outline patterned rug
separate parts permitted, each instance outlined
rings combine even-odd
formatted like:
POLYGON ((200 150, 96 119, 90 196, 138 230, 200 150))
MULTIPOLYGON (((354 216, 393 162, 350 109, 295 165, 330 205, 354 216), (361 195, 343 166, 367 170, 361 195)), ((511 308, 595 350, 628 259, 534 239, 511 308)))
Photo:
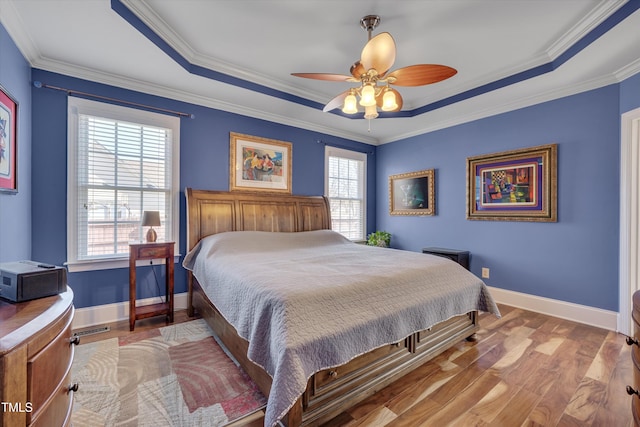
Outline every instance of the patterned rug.
POLYGON ((222 349, 215 340, 207 324, 201 319, 115 338, 77 346, 72 369, 72 377, 79 385, 79 390, 75 393, 72 420, 73 427, 116 426, 173 426, 218 427, 257 411, 266 405, 266 399, 249 378, 222 349))

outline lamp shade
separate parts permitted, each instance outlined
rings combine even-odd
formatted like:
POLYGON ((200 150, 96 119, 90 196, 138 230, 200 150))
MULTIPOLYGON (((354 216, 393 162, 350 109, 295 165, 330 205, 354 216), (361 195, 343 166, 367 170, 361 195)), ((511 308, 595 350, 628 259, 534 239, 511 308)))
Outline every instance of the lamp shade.
POLYGON ((364 107, 376 105, 375 92, 373 85, 367 84, 362 87, 361 94, 360 105, 364 106, 364 107))
POLYGON ((384 111, 393 111, 398 108, 397 102, 396 101, 396 97, 394 92, 390 90, 386 90, 383 96, 383 104, 381 109, 384 111))
POLYGON ((143 213, 142 222, 141 226, 160 226, 161 224, 159 211, 144 211, 143 213))
POLYGON ((347 114, 354 114, 358 112, 357 107, 357 100, 355 96, 356 95, 350 94, 345 98, 344 103, 344 105, 342 111, 347 114))
POLYGON ((369 106, 365 107, 365 111, 364 118, 369 120, 377 118, 379 114, 378 114, 377 110, 376 105, 371 105, 373 106, 369 106))

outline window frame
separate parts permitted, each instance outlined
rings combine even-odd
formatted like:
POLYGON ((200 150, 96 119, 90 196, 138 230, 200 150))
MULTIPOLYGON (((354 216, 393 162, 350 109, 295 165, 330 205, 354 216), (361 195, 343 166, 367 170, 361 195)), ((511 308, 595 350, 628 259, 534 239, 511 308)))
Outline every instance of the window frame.
MULTIPOLYGON (((366 241, 367 235, 367 163, 368 154, 357 151, 325 145, 325 188, 324 193, 331 203, 331 198, 329 195, 329 158, 334 157, 343 158, 351 160, 360 161, 363 163, 361 188, 362 194, 362 222, 361 237, 354 239, 349 239, 355 242, 362 242, 366 241)), ((332 223, 333 225, 333 218, 331 218, 332 223)))
POLYGON ((88 271, 129 267, 129 254, 83 260, 78 260, 78 224, 77 205, 78 187, 77 178, 78 135, 79 115, 83 114, 106 118, 112 120, 171 129, 172 133, 172 143, 171 188, 170 193, 171 235, 166 237, 175 243, 175 260, 179 259, 179 207, 180 121, 179 117, 158 113, 70 96, 68 100, 67 185, 67 260, 65 264, 70 272, 88 271))

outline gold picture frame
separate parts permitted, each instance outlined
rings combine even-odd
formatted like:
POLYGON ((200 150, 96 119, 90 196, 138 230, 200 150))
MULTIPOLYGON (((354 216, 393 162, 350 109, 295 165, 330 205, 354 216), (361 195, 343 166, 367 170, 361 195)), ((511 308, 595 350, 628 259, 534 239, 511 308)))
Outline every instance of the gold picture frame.
POLYGON ((472 220, 553 222, 557 222, 557 143, 533 147, 471 157, 467 158, 467 219, 472 220))
POLYGON ((291 194, 292 188, 292 144, 287 142, 230 132, 230 191, 274 192, 291 194))
POLYGON ((434 169, 420 171, 393 175, 389 176, 389 209, 390 215, 414 215, 431 216, 435 215, 435 173, 434 169))

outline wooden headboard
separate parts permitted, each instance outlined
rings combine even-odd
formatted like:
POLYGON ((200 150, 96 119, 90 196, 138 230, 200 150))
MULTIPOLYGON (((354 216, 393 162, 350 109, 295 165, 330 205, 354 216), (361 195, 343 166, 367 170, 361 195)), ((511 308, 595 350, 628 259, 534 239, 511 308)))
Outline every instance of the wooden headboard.
POLYGON ((185 191, 187 204, 187 251, 191 250, 200 239, 209 235, 229 231, 256 231, 289 232, 309 231, 332 228, 328 198, 321 196, 297 196, 277 194, 197 190, 187 187, 185 191))

